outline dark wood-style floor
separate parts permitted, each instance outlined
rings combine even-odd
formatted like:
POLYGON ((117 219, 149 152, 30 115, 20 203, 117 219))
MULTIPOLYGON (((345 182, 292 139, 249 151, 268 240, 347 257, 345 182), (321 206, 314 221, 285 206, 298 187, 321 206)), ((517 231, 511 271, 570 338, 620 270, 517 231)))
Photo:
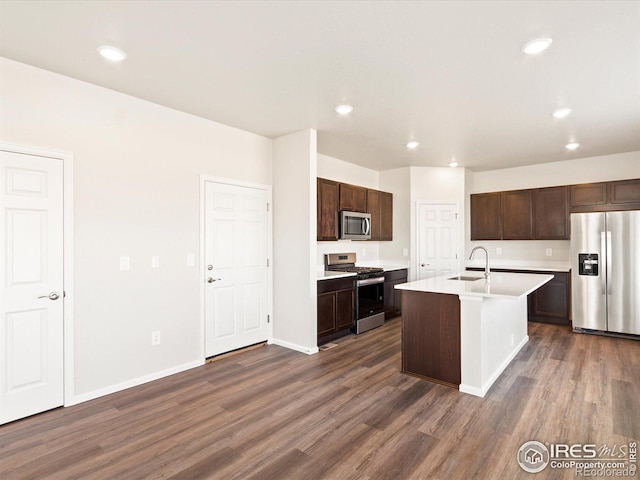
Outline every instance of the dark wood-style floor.
MULTIPOLYGON (((640 439, 640 342, 574 334, 566 327, 530 323, 530 341, 483 399, 399 373, 400 363, 400 321, 396 319, 367 334, 342 338, 335 348, 309 356, 271 345, 225 358, 199 368, 69 408, 59 409, 0 427, 0 478, 5 479, 241 479, 289 480, 338 479, 453 479, 534 478, 519 467, 515 456, 522 443, 531 440, 556 443, 588 443, 618 445, 640 439)), ((574 478, 574 471, 546 469, 535 478, 574 478)))

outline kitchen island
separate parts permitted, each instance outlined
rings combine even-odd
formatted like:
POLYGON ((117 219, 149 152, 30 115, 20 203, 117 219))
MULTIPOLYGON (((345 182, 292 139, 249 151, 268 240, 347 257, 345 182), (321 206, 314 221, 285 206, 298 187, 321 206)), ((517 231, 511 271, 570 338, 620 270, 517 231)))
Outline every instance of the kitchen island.
POLYGON ((527 332, 527 295, 551 280, 554 276, 542 274, 492 273, 488 281, 483 275, 466 272, 460 275, 449 275, 395 285, 402 293, 402 372, 456 388, 463 392, 482 397, 529 339, 527 332))

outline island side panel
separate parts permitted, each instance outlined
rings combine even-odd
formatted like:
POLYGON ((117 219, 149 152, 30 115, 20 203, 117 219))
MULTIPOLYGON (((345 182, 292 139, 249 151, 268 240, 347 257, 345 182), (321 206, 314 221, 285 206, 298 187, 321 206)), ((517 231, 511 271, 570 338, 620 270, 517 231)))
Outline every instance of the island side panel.
POLYGON ((447 294, 442 294, 404 290, 402 294, 402 372, 420 377, 438 383, 457 388, 461 381, 460 328, 460 301, 457 295, 447 294))

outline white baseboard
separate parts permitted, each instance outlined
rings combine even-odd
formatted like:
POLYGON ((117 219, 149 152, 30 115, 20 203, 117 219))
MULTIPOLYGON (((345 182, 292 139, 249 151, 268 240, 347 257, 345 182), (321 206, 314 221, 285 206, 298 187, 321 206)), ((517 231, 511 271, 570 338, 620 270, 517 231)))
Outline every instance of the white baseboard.
POLYGON ((65 399, 64 407, 66 407, 78 404, 140 385, 197 367, 204 365, 204 361, 196 361, 181 365, 130 380, 114 385, 75 396, 70 399, 65 399))
POLYGON ((317 346, 312 348, 306 347, 288 342, 274 338, 268 343, 271 343, 290 349, 310 355, 313 354, 318 353, 319 351, 317 346))
POLYGON ((463 384, 459 385, 459 391, 465 393, 480 397, 484 397, 493 384, 529 340, 529 336, 527 334, 523 339, 514 349, 498 368, 494 372, 488 380, 483 384, 482 388, 473 387, 463 384))

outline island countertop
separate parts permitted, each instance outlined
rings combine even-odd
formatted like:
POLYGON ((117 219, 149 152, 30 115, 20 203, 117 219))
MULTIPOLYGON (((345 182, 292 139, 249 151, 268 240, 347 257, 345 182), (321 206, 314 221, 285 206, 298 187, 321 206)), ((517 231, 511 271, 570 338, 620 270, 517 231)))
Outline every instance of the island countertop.
POLYGON ((450 274, 396 285, 395 289, 422 292, 460 295, 458 296, 495 297, 512 298, 516 299, 524 297, 552 279, 554 275, 540 274, 534 274, 491 272, 488 282, 483 275, 477 272, 464 271, 457 274, 450 274), (458 275, 466 277, 473 277, 477 279, 472 281, 450 279, 458 275))

